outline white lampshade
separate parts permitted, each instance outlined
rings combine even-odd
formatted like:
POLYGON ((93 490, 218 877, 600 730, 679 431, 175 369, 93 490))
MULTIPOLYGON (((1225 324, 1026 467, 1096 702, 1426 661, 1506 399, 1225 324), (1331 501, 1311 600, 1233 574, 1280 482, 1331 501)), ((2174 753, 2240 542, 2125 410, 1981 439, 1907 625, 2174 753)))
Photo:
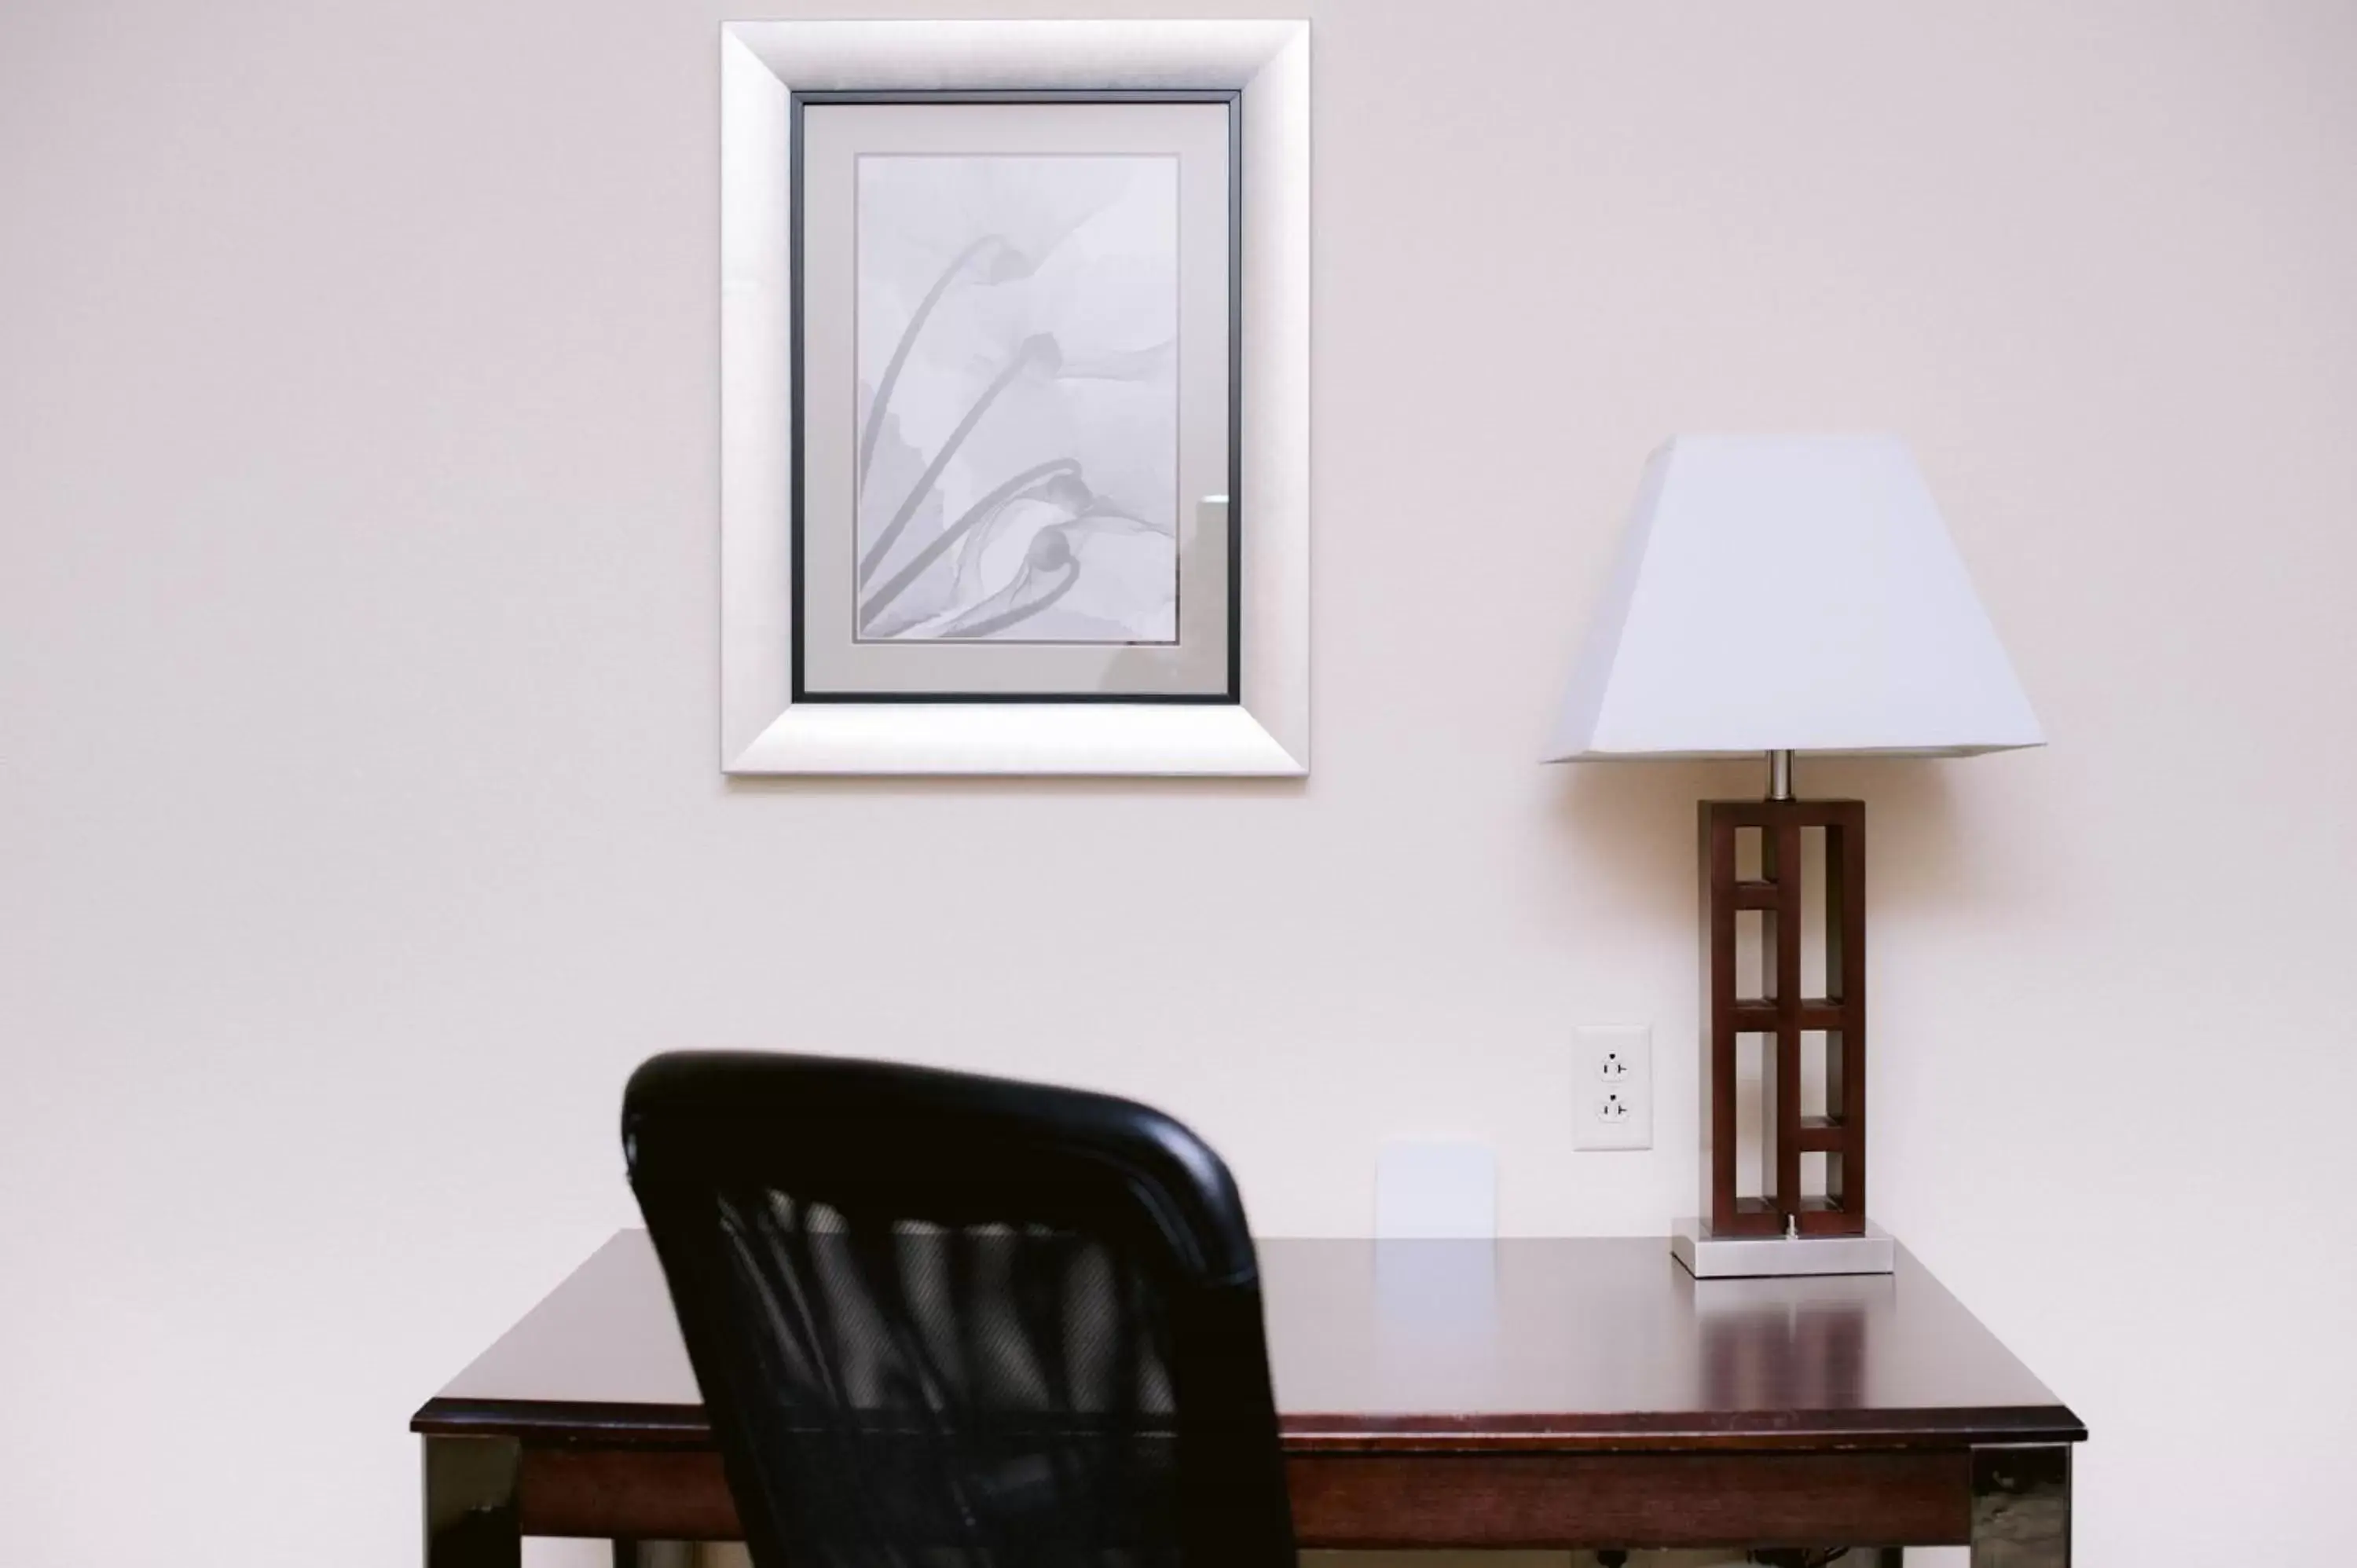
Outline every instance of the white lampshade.
POLYGON ((1769 750, 1959 756, 2044 744, 2041 730, 1920 473, 1902 442, 1888 435, 1676 436, 1652 456, 1609 584, 1588 628, 1545 759, 1753 755, 1769 750))

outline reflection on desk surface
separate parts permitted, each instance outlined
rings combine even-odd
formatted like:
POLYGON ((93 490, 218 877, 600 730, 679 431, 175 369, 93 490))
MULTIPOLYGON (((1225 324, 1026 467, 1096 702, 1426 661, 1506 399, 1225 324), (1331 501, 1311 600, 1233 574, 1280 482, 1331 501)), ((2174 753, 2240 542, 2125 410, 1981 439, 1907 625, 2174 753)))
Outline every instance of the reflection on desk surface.
MULTIPOLYGON (((2031 1412, 2059 1434, 2077 1423, 2050 1392, 1903 1249, 1890 1276, 1696 1281, 1674 1262, 1663 1239, 1470 1240, 1263 1240, 1259 1244, 1271 1363, 1287 1439, 1315 1445, 1321 1434, 1521 1429, 1567 1434, 1641 1432, 1655 1419, 1678 1428, 1774 1431, 1951 1412, 2031 1412)), ((701 1402, 645 1233, 619 1232, 444 1390, 436 1402, 694 1408, 701 1402)))

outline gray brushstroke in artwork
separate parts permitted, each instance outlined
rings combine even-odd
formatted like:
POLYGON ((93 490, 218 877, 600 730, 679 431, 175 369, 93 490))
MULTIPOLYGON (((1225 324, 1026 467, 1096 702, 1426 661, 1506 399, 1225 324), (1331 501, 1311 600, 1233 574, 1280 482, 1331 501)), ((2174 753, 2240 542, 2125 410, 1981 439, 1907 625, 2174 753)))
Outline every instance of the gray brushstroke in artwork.
POLYGON ((1041 156, 862 155, 856 168, 856 633, 862 640, 983 639, 1093 644, 1169 643, 1178 639, 1178 166, 1170 156, 1041 156))

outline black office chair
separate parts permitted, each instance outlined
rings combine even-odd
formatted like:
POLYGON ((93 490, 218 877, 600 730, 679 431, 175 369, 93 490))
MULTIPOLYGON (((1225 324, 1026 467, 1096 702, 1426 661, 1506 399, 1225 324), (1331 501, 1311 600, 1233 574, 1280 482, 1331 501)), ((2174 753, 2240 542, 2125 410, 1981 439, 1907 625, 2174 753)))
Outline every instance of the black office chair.
POLYGON ((672 1054, 643 1064, 626 1090, 622 1131, 631 1180, 661 1258, 756 1564, 778 1568, 1291 1568, 1295 1551, 1267 1365, 1256 1262, 1236 1187, 1221 1160, 1186 1128, 1145 1106, 1080 1091, 900 1066, 792 1056, 672 1054))

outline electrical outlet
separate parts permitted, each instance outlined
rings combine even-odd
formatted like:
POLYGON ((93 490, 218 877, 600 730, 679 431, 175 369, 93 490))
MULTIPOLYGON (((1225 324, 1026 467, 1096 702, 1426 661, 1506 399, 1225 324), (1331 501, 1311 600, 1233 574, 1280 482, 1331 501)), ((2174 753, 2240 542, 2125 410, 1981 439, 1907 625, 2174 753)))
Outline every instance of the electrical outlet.
POLYGON ((1650 1027, 1645 1026, 1580 1026, 1576 1032, 1573 1145, 1581 1150, 1647 1149, 1652 1144, 1650 1027))

